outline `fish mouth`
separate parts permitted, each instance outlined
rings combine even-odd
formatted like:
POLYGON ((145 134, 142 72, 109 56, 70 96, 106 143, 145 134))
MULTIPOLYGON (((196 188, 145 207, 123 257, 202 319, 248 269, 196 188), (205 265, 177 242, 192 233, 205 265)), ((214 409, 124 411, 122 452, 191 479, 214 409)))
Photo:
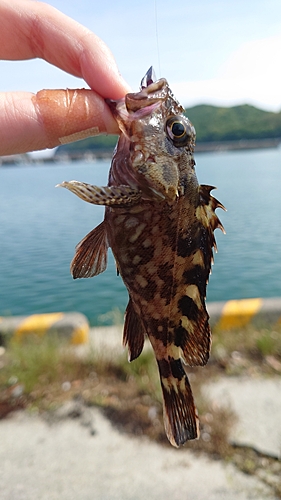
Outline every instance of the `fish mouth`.
POLYGON ((168 82, 163 78, 156 81, 156 76, 152 65, 142 79, 140 87, 140 92, 136 93, 128 93, 125 98, 125 102, 128 112, 136 112, 140 110, 148 107, 149 108, 155 104, 159 104, 166 99, 167 95, 167 90, 168 82))
POLYGON ((168 90, 168 84, 165 78, 157 80, 152 65, 141 80, 140 91, 136 93, 129 93, 122 99, 115 101, 116 100, 105 99, 108 105, 115 118, 122 117, 124 120, 126 115, 127 119, 131 116, 135 119, 141 118, 150 114, 167 98, 168 90))

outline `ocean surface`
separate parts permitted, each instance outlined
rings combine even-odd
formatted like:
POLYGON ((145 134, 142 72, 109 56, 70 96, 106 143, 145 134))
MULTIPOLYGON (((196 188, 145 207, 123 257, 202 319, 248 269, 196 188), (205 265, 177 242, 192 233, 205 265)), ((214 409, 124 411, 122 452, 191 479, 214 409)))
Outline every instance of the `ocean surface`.
MULTIPOLYGON (((123 314, 127 301, 127 292, 120 277, 116 275, 114 260, 110 252, 108 267, 104 273, 92 279, 73 280, 69 271, 69 265, 74 253, 75 245, 103 219, 104 208, 85 203, 67 190, 54 188, 57 183, 74 179, 100 185, 106 185, 110 162, 82 163, 69 163, 6 167, 0 168, 0 315, 26 315, 36 313, 60 311, 80 311, 86 315, 92 325, 109 324, 116 319, 117 310, 123 314)), ((218 250, 208 286, 207 301, 214 301, 258 297, 281 297, 281 148, 276 149, 215 153, 204 153, 196 155, 197 175, 200 183, 213 185, 218 188, 213 194, 225 205, 228 211, 216 210, 225 227, 226 235, 216 230, 218 250)))

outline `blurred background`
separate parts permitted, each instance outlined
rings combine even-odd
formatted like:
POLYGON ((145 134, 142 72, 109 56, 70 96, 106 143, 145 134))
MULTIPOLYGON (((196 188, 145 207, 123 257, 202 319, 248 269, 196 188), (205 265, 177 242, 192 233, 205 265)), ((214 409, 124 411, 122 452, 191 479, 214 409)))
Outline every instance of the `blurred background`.
MULTIPOLYGON (((112 50, 122 74, 135 91, 139 88, 140 81, 150 65, 154 66, 157 76, 167 78, 175 95, 185 107, 197 130, 196 166, 199 183, 215 185, 219 190, 214 194, 228 209, 228 213, 218 213, 226 229, 226 236, 216 230, 219 252, 215 257, 215 264, 208 288, 208 302, 240 298, 281 296, 281 201, 280 192, 281 170, 281 151, 279 146, 281 135, 281 75, 278 62, 281 49, 281 5, 279 1, 188 1, 174 6, 168 1, 119 2, 107 1, 102 2, 54 0, 49 3, 89 28, 102 38, 112 50)), ((127 293, 120 277, 116 276, 114 260, 110 254, 107 272, 93 279, 73 281, 68 270, 75 246, 103 217, 103 208, 88 205, 68 192, 53 188, 60 181, 74 179, 100 185, 106 184, 112 149, 117 138, 109 137, 63 147, 56 151, 39 152, 22 157, 1 159, 0 178, 0 316, 74 310, 85 313, 92 325, 113 323, 117 311, 125 311, 127 293)), ((1 61, 0 91, 26 90, 35 92, 43 88, 69 88, 84 87, 86 83, 38 60, 19 62, 1 61)))
MULTIPOLYGON (((214 328, 211 359, 207 366, 189 369, 189 375, 200 418, 201 439, 190 443, 181 451, 167 447, 162 418, 162 398, 157 369, 152 350, 146 349, 134 363, 127 363, 127 352, 121 346, 121 324, 128 297, 110 251, 107 271, 93 279, 73 280, 68 269, 76 244, 103 219, 104 208, 85 203, 66 190, 55 189, 56 183, 73 179, 99 185, 106 185, 112 153, 117 137, 98 137, 59 147, 55 150, 0 158, 0 316, 8 316, 77 311, 86 314, 91 326, 118 325, 91 329, 89 345, 71 349, 50 336, 28 337, 24 343, 10 342, 7 349, 0 344, 0 411, 1 494, 3 499, 20 498, 63 499, 79 498, 116 499, 171 498, 256 499, 281 497, 280 424, 281 323, 243 326, 230 331, 214 328), (11 412, 24 408, 30 410, 17 417, 1 420, 11 412), (42 417, 59 425, 44 425, 42 417)), ((228 212, 217 211, 227 233, 216 232, 218 251, 207 291, 207 303, 234 299, 281 297, 281 79, 280 64, 281 42, 281 0, 204 0, 173 2, 166 0, 119 1, 67 0, 49 0, 50 4, 95 32, 112 49, 121 73, 136 92, 148 68, 153 64, 157 77, 165 77, 196 128, 197 140, 195 155, 197 176, 200 183, 218 186, 214 194, 227 208, 228 212)), ((19 90, 36 92, 41 89, 86 87, 85 83, 39 60, 19 62, 0 61, 0 91, 19 90)))

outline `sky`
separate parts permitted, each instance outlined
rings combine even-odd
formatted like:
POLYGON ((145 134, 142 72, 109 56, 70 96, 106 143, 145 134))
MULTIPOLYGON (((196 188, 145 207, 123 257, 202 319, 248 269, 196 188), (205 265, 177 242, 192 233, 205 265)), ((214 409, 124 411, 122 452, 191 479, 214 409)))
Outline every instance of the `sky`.
MULTIPOLYGON (((51 0, 47 2, 89 28, 105 41, 113 53, 121 73, 135 91, 139 89, 140 81, 150 66, 154 66, 157 77, 165 77, 178 100, 187 107, 203 103, 226 106, 249 103, 266 110, 281 111, 281 0, 183 0, 175 2, 168 0, 144 0, 140 1, 128 0, 51 0)), ((40 60, 13 62, 0 61, 0 91, 21 90, 36 92, 42 88, 65 88, 86 87, 84 82, 61 71, 40 60)))

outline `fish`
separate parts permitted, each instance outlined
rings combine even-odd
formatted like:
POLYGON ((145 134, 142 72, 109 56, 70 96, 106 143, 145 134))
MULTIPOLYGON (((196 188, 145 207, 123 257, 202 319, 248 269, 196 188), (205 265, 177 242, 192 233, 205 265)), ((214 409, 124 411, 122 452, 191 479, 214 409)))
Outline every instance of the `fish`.
POLYGON ((199 418, 185 366, 204 366, 210 356, 211 334, 205 301, 207 284, 213 261, 213 251, 217 250, 214 232, 215 228, 225 229, 214 210, 225 207, 211 193, 213 186, 199 185, 195 171, 194 151, 196 134, 194 126, 185 115, 184 109, 173 95, 166 79, 156 80, 152 66, 141 80, 140 92, 128 93, 123 99, 106 101, 120 128, 120 135, 112 160, 107 186, 101 187, 74 180, 62 182, 59 186, 66 188, 86 202, 105 206, 104 220, 77 245, 71 268, 73 278, 88 278, 98 275, 106 269, 108 247, 112 249, 117 268, 128 291, 129 299, 124 318, 123 343, 128 349, 129 361, 136 359, 141 353, 147 336, 152 346, 158 366, 163 397, 163 418, 166 435, 172 445, 178 447, 199 436, 199 418))

